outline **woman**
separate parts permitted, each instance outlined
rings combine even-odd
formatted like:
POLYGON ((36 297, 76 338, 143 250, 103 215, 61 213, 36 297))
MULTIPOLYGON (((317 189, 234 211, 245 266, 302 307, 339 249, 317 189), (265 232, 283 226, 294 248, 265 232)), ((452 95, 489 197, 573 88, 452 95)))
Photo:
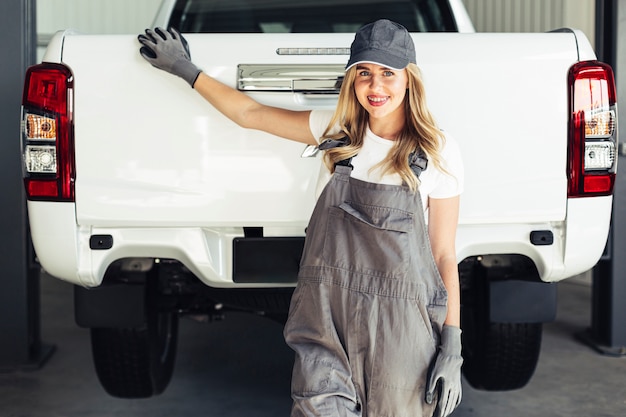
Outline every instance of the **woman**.
POLYGON ((297 352, 292 382, 293 416, 445 416, 451 413, 461 400, 461 343, 459 283, 455 249, 455 239, 463 177, 462 164, 456 143, 438 130, 426 106, 413 41, 404 27, 388 20, 380 20, 360 28, 355 37, 336 111, 293 111, 263 105, 206 75, 193 64, 185 41, 176 30, 154 29, 139 37, 142 55, 153 65, 183 78, 218 110, 242 127, 257 129, 324 149, 328 175, 320 178, 323 188, 310 220, 298 280, 285 329, 286 342, 297 352))

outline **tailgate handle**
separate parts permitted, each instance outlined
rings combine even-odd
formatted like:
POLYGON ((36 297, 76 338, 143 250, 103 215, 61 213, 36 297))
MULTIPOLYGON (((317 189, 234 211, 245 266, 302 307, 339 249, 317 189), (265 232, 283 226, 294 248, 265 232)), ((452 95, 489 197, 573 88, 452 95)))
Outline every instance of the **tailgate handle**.
POLYGON ((293 92, 309 94, 338 94, 345 74, 344 65, 306 64, 299 65, 239 64, 238 69, 238 75, 237 86, 240 91, 266 91, 293 92))

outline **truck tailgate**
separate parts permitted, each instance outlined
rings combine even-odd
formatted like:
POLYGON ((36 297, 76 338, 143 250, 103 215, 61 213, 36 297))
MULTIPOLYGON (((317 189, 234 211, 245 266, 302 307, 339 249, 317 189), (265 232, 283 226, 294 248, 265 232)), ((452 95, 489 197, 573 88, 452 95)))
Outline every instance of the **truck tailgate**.
MULTIPOLYGON (((306 145, 239 128, 218 113, 180 79, 152 68, 139 56, 136 36, 80 36, 66 36, 62 61, 70 67, 75 75, 76 205, 78 223, 83 226, 289 226, 306 224, 314 203, 314 192, 321 159, 301 157, 306 145)), ((472 34, 428 33, 414 35, 418 63, 424 75, 429 105, 441 127, 455 137, 461 146, 466 168, 466 184, 461 206, 461 223, 506 223, 559 221, 565 218, 568 99, 567 70, 577 59, 576 41, 573 34, 472 34)), ((194 62, 208 74, 235 87, 238 64, 345 64, 346 54, 316 55, 317 48, 349 48, 353 34, 306 35, 300 34, 186 34, 194 62), (277 55, 278 48, 290 48, 307 54, 277 55)), ((336 95, 294 92, 251 92, 261 102, 294 109, 334 108, 336 95)))

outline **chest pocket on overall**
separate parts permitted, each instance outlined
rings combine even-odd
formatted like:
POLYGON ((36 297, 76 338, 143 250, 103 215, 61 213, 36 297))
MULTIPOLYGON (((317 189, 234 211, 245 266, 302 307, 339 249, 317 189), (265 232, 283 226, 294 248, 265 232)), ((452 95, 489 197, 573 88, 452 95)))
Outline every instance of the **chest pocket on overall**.
POLYGON ((409 237, 413 229, 413 218, 411 213, 387 207, 365 205, 354 202, 345 202, 336 207, 330 207, 323 253, 326 263, 330 266, 372 276, 392 278, 403 278, 408 270, 410 258, 409 243, 409 237))

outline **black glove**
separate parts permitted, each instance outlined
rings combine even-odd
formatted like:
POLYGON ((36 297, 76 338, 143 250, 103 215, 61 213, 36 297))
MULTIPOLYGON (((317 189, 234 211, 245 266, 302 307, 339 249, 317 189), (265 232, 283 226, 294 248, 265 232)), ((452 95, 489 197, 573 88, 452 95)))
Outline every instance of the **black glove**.
POLYGON ((201 70, 196 67, 191 61, 191 57, 187 41, 184 38, 176 29, 172 28, 165 30, 162 28, 155 28, 154 30, 146 29, 144 34, 138 35, 138 41, 143 45, 140 49, 140 54, 155 67, 163 70, 180 77, 189 83, 192 88, 201 70))
POLYGON ((427 385, 426 398, 427 403, 431 404, 434 398, 434 393, 438 385, 440 386, 438 400, 438 412, 434 416, 441 417, 445 417, 452 413, 460 403, 462 395, 461 378, 461 368, 463 361, 461 354, 461 329, 457 327, 444 325, 441 334, 441 343, 435 363, 431 371, 427 385))

